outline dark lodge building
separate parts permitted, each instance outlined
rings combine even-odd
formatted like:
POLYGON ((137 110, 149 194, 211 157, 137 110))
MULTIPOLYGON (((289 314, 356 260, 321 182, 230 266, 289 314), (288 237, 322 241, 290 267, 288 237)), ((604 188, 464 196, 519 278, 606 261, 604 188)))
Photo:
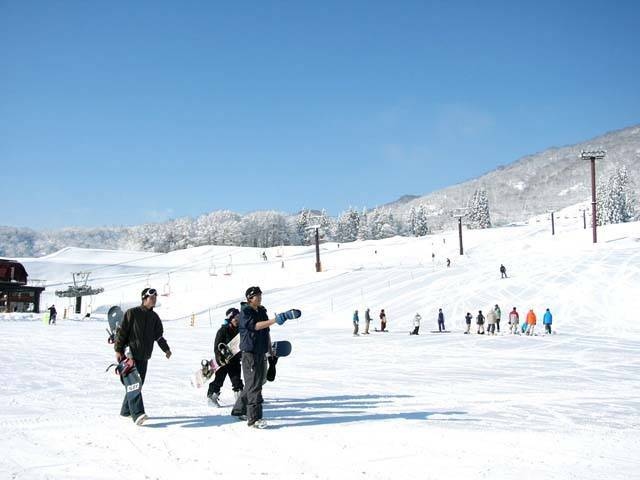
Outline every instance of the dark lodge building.
POLYGON ((0 259, 0 313, 5 312, 29 312, 40 313, 40 296, 45 287, 27 286, 27 279, 28 275, 22 264, 12 260, 0 259))

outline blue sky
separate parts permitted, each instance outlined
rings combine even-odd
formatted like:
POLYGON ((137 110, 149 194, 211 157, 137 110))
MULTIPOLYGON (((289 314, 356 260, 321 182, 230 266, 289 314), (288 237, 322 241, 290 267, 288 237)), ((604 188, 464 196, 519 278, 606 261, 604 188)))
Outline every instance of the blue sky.
POLYGON ((334 216, 350 206, 371 207, 391 201, 404 194, 423 194, 476 176, 551 146, 575 143, 606 132, 640 123, 639 2, 558 2, 335 1, 169 2, 1 1, 0 5, 0 164, 4 195, 0 225, 54 228, 65 226, 130 225, 226 209, 242 213, 268 208, 293 213, 302 208, 324 208, 334 216))

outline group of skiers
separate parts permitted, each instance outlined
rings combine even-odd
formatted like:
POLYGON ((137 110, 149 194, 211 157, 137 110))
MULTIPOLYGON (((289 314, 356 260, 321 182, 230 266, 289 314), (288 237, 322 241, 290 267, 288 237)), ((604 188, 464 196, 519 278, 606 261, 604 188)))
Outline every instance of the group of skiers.
MULTIPOLYGON (((221 388, 227 375, 231 378, 235 401, 231 414, 241 420, 246 421, 248 426, 256 428, 266 428, 266 422, 262 417, 262 386, 267 378, 267 363, 264 358, 271 350, 270 327, 275 324, 282 325, 288 320, 296 317, 292 310, 277 314, 269 319, 266 308, 262 306, 262 292, 259 286, 251 286, 246 291, 241 310, 232 307, 226 311, 225 321, 216 334, 214 349, 217 360, 222 360, 217 346, 221 343, 226 344, 239 333, 241 355, 237 355, 223 367, 217 370, 213 381, 210 385, 207 393, 210 403, 219 406, 218 400, 221 388), (244 379, 244 384, 240 375, 241 369, 244 379)), ((119 366, 126 363, 129 371, 135 366, 140 377, 139 390, 144 383, 147 371, 147 364, 156 341, 169 360, 172 353, 163 335, 163 327, 162 322, 154 309, 157 299, 157 290, 152 288, 145 288, 141 294, 141 305, 127 310, 117 332, 114 344, 115 356, 119 366)), ((135 396, 126 394, 119 415, 132 419, 136 425, 142 425, 147 419, 141 393, 135 396)))
MULTIPOLYGON (((519 334, 534 335, 535 327, 537 323, 537 318, 533 309, 530 309, 521 325, 519 312, 514 306, 508 317, 509 332, 512 334, 519 334)), ((501 310, 498 304, 497 304, 487 312, 486 317, 480 309, 476 317, 477 330, 477 334, 485 335, 485 322, 487 326, 486 334, 493 335, 500 332, 501 310)), ((548 307, 543 315, 543 323, 545 327, 545 333, 552 334, 551 326, 554 319, 548 307)), ((447 332, 445 325, 445 318, 441 307, 439 309, 437 319, 438 325, 438 329, 437 333, 443 333, 447 332)), ((408 334, 413 335, 418 335, 422 318, 417 312, 413 319, 413 330, 408 334)), ((469 311, 464 317, 466 326, 465 335, 470 333, 473 316, 469 311)), ((359 322, 358 310, 355 310, 353 316, 354 336, 358 336, 359 322)), ((370 312, 368 307, 365 312, 365 330, 362 334, 369 334, 369 325, 371 321, 370 312)), ((380 313, 381 327, 381 331, 386 331, 386 315, 383 308, 380 313)))
MULTIPOLYGON (((387 323, 386 314, 384 309, 381 309, 379 314, 380 324, 380 330, 376 329, 375 331, 385 332, 389 331, 386 329, 387 323)), ((353 312, 352 324, 353 322, 353 335, 358 337, 359 333, 359 313, 357 309, 353 312)), ((364 330, 361 334, 370 334, 369 330, 372 319, 370 313, 370 308, 366 308, 365 313, 365 326, 364 330)))
MULTIPOLYGON (((519 312, 514 306, 508 316, 509 333, 514 334, 520 334, 533 335, 537 321, 537 317, 533 309, 530 309, 521 325, 519 312)), ((494 335, 500 332, 501 311, 499 306, 496 304, 493 309, 489 309, 485 318, 481 309, 476 316, 477 334, 485 334, 484 324, 486 319, 487 327, 487 334, 494 335)), ((543 315, 543 323, 545 327, 545 333, 552 334, 551 328, 553 317, 548 307, 543 315)), ((466 329, 465 334, 469 334, 473 317, 468 311, 465 316, 466 329)))

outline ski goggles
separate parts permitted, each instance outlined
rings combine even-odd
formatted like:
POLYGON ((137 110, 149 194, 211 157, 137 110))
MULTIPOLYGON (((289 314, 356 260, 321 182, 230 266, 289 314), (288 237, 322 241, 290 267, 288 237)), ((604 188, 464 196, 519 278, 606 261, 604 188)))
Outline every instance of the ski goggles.
POLYGON ((145 289, 142 294, 142 297, 143 299, 150 296, 157 296, 157 290, 153 288, 149 288, 151 289, 145 289))

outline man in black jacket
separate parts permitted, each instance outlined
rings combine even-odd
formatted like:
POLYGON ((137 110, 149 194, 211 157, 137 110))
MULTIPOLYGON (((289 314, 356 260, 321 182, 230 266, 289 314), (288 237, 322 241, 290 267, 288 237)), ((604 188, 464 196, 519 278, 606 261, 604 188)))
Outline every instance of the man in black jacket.
POLYGON ((266 308, 261 305, 262 299, 262 293, 260 287, 254 286, 247 289, 245 293, 247 300, 247 305, 242 308, 239 322, 240 346, 242 353, 242 368, 245 385, 230 414, 241 419, 246 417, 248 426, 258 428, 264 428, 268 425, 262 418, 262 385, 266 382, 267 366, 266 355, 271 349, 270 331, 269 327, 277 322, 281 326, 289 317, 288 312, 276 314, 273 319, 268 317, 266 308))
MULTIPOLYGON (((141 293, 142 305, 131 309, 127 310, 122 321, 115 340, 114 347, 116 354, 116 361, 121 362, 125 357, 125 347, 129 347, 130 352, 129 356, 135 361, 135 365, 144 385, 147 369, 147 363, 152 354, 155 341, 165 354, 167 359, 171 357, 171 351, 163 335, 163 325, 158 315, 153 310, 157 300, 157 291, 152 288, 145 288, 141 293)), ((147 418, 141 394, 133 401, 129 401, 126 395, 119 414, 125 417, 131 417, 137 425, 142 425, 147 418)))
MULTIPOLYGON (((228 374, 231 381, 235 399, 237 400, 244 386, 241 377, 241 370, 240 355, 235 355, 228 363, 217 370, 213 381, 209 385, 207 394, 210 404, 220 407, 219 400, 220 391, 228 374)), ((240 311, 236 308, 231 308, 226 311, 226 319, 229 324, 223 324, 216 334, 214 345, 214 352, 216 361, 218 365, 222 365, 222 357, 218 349, 219 343, 228 344, 238 333, 238 324, 240 315, 240 311)))

